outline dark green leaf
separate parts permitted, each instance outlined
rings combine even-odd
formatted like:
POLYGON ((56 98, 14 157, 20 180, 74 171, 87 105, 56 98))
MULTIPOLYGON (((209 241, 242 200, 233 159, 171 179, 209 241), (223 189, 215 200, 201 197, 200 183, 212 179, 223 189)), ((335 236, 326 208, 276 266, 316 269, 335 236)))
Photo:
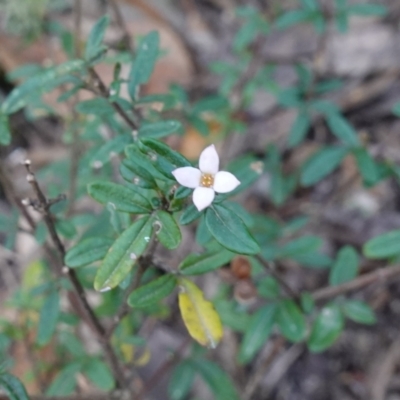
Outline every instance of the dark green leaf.
POLYGON ((124 186, 110 182, 95 182, 88 185, 88 191, 89 195, 102 204, 112 203, 115 207, 116 210, 136 214, 143 214, 151 212, 152 208, 147 199, 140 194, 124 186))
POLYGON ((29 397, 22 383, 14 376, 8 373, 0 373, 0 388, 5 391, 6 395, 8 395, 11 400, 29 400, 29 397))
POLYGON ((182 239, 182 235, 180 229, 172 215, 166 211, 158 210, 155 215, 156 219, 154 223, 155 231, 157 237, 160 242, 164 246, 168 249, 174 249, 178 247, 182 239))
POLYGON ((353 153, 356 159, 357 165, 364 182, 366 186, 371 186, 377 183, 380 177, 378 167, 374 160, 366 149, 362 148, 353 149, 353 153))
POLYGON ((337 285, 353 280, 357 276, 359 264, 359 259, 358 255, 356 251, 353 247, 349 246, 344 246, 339 252, 336 260, 330 272, 329 279, 329 283, 332 285, 337 285))
POLYGON ((46 396, 66 396, 70 395, 74 392, 76 384, 76 374, 80 371, 82 367, 82 363, 79 361, 77 361, 69 364, 60 371, 55 378, 46 392, 46 396))
POLYGON ((191 254, 184 259, 179 266, 180 273, 183 275, 198 275, 206 273, 217 269, 229 262, 235 255, 235 254, 224 249, 216 249, 199 255, 191 254))
POLYGON ((304 139, 310 127, 311 123, 310 118, 308 114, 304 112, 299 112, 296 119, 291 128, 291 130, 289 135, 288 142, 289 147, 295 147, 301 143, 304 139))
POLYGON ((60 310, 60 303, 59 294, 57 291, 53 291, 45 300, 40 313, 40 316, 36 341, 39 346, 43 346, 49 343, 55 331, 59 316, 60 310))
POLYGON ((130 272, 137 259, 141 256, 148 246, 153 229, 153 217, 146 216, 137 220, 117 238, 117 239, 109 250, 97 272, 94 283, 95 289, 101 291, 109 290, 121 283, 130 272))
POLYGON ((359 139, 357 133, 347 120, 339 113, 328 113, 326 116, 326 120, 329 127, 332 133, 346 144, 350 146, 359 146, 360 144, 359 139))
POLYGON ((278 256, 281 258, 290 258, 298 256, 302 256, 306 254, 311 253, 317 250, 321 247, 323 242, 322 239, 316 236, 308 235, 309 236, 304 236, 293 240, 285 244, 279 251, 278 256))
POLYGON ((146 188, 156 188, 157 186, 156 182, 154 178, 149 171, 144 168, 138 163, 132 161, 132 159, 125 159, 120 165, 120 172, 122 177, 128 182, 141 187, 146 188))
POLYGON ((344 327, 344 319, 340 309, 336 304, 327 304, 321 311, 314 322, 308 342, 309 349, 313 352, 319 352, 323 351, 332 345, 337 339, 341 333, 344 327))
POLYGON ((239 350, 238 357, 239 363, 246 364, 250 362, 261 348, 270 336, 272 328, 275 322, 277 307, 275 304, 269 304, 261 308, 252 316, 248 325, 239 350))
POLYGON ((132 100, 137 100, 137 92, 139 85, 147 83, 153 71, 159 51, 159 35, 157 31, 152 31, 142 38, 136 50, 136 55, 131 67, 128 85, 129 94, 132 100))
POLYGON ((318 151, 311 156, 307 161, 302 168, 301 175, 300 179, 303 186, 309 186, 313 185, 321 180, 333 171, 341 162, 348 152, 349 150, 343 147, 329 146, 318 151))
POLYGON ((95 358, 91 358, 88 362, 84 364, 83 371, 82 371, 89 379, 95 386, 104 391, 109 391, 113 389, 115 385, 114 379, 108 365, 99 359, 95 358))
POLYGON ((128 303, 131 307, 138 308, 145 308, 159 302, 171 293, 174 289, 176 287, 177 281, 175 276, 171 274, 166 274, 144 285, 133 291, 130 295, 128 299, 128 303))
POLYGON ((307 292, 302 292, 300 298, 301 306, 304 312, 308 314, 311 313, 315 306, 315 302, 311 294, 307 292))
POLYGON ((6 146, 10 144, 11 140, 11 135, 8 116, 0 112, 0 145, 2 145, 6 146))
POLYGON ((277 320, 281 333, 284 337, 293 342, 298 342, 302 341, 305 337, 306 333, 306 324, 305 319, 303 314, 299 308, 294 301, 290 300, 283 300, 278 305, 277 320))
POLYGON ((180 218, 180 223, 181 225, 185 225, 189 224, 197 219, 202 215, 203 215, 203 211, 199 212, 195 206, 193 205, 189 205, 183 212, 180 218))
POLYGON ((185 400, 192 386, 195 376, 195 372, 190 362, 182 361, 173 369, 169 383, 168 388, 168 394, 170 400, 185 400))
POLYGON ((90 115, 90 114, 95 115, 101 116, 106 115, 113 115, 115 111, 107 99, 99 97, 96 98, 82 101, 78 103, 75 108, 80 113, 90 115))
POLYGON ((278 297, 280 293, 280 289, 279 284, 275 278, 268 276, 261 279, 257 279, 257 291, 259 295, 265 298, 272 299, 276 298, 278 297))
POLYGON ((376 323, 376 317, 374 312, 369 305, 364 302, 357 300, 347 300, 343 305, 343 311, 346 316, 350 319, 356 322, 364 324, 372 324, 376 323))
POLYGON ((174 133, 181 129, 182 126, 180 122, 175 120, 167 120, 163 121, 155 122, 150 123, 142 124, 138 132, 139 138, 151 137, 152 138, 161 138, 166 136, 172 133, 174 133))
POLYGON ((243 254, 257 254, 260 250, 259 246, 248 230, 246 226, 240 218, 222 205, 215 204, 206 209, 206 223, 210 232, 217 241, 223 246, 236 253, 243 254))
POLYGON ((85 59, 90 60, 98 55, 103 49, 101 45, 104 38, 105 32, 109 24, 109 15, 105 15, 98 20, 91 30, 86 44, 85 53, 85 59))
POLYGON ((397 256, 400 254, 400 230, 394 230, 387 233, 380 235, 369 240, 363 247, 363 251, 364 255, 368 258, 375 259, 382 259, 397 256))

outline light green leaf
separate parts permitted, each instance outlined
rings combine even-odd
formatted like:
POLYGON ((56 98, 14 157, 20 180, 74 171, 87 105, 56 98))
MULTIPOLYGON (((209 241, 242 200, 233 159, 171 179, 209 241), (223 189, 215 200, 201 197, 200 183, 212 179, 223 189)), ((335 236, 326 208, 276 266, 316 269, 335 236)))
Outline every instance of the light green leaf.
POLYGON ((115 385, 114 379, 112 375, 111 371, 107 364, 97 358, 93 358, 84 364, 82 373, 83 372, 95 386, 104 391, 109 391, 113 389, 115 385))
POLYGON ((97 272, 94 283, 95 289, 101 291, 109 290, 115 287, 124 280, 129 273, 139 257, 143 254, 147 247, 153 230, 153 217, 146 216, 137 220, 117 238, 117 239, 109 250, 97 272))
POLYGON ((130 295, 128 299, 128 303, 131 307, 138 308, 145 308, 157 303, 169 295, 176 288, 177 280, 175 276, 171 274, 166 274, 144 285, 133 291, 130 295))
POLYGON ((277 18, 275 23, 275 27, 280 30, 283 30, 300 23, 309 20, 311 16, 308 10, 291 10, 293 11, 288 11, 283 13, 280 17, 277 18))
POLYGON ((280 258, 293 258, 298 256, 302 256, 307 254, 312 253, 319 249, 322 246, 323 240, 317 236, 307 235, 299 238, 294 239, 285 244, 284 246, 279 249, 278 256, 280 258))
POLYGON ((353 247, 349 246, 344 246, 339 252, 336 260, 330 272, 329 279, 329 283, 332 285, 338 285, 350 281, 356 277, 358 272, 359 263, 359 259, 358 255, 356 251, 353 247))
POLYGON ((11 140, 11 133, 10 129, 8 116, 0 111, 0 145, 2 145, 6 146, 10 144, 11 140))
POLYGON ((195 371, 192 366, 190 362, 184 360, 177 365, 172 371, 171 376, 168 387, 168 394, 170 400, 185 400, 191 388, 195 377, 195 371))
POLYGON ((110 203, 114 205, 116 210, 136 214, 146 214, 151 212, 152 208, 147 199, 137 192, 134 191, 127 187, 110 182, 95 182, 88 185, 88 191, 89 195, 102 204, 106 204, 110 203))
POLYGON ((369 305, 364 302, 357 300, 347 300, 343 305, 343 311, 346 316, 347 317, 352 320, 359 323, 366 324, 370 325, 376 323, 376 317, 374 312, 369 305))
POLYGON ((358 148, 353 150, 353 153, 355 157, 359 171, 361 175, 366 186, 371 186, 375 184, 379 181, 379 173, 378 166, 367 150, 363 148, 358 148))
POLYGON ((169 212, 162 210, 158 210, 155 215, 155 220, 154 224, 156 236, 162 245, 171 250, 177 248, 182 240, 182 236, 181 231, 174 218, 169 212))
POLYGON ((157 31, 153 31, 142 38, 136 50, 136 55, 131 67, 129 78, 128 87, 129 94, 132 100, 137 100, 137 92, 139 85, 147 83, 153 71, 159 51, 159 35, 157 31))
POLYGON ((248 230, 246 226, 240 218, 222 205, 215 204, 206 209, 206 223, 210 232, 219 243, 227 249, 240 254, 249 254, 249 255, 258 253, 260 250, 259 246, 248 230))
POLYGON ((392 257, 400 255, 400 230, 394 230, 375 237, 369 240, 363 247, 363 253, 367 258, 376 259, 383 259, 392 257))
POLYGON ((272 328, 274 324, 277 310, 276 304, 269 304, 259 309, 251 318, 248 325, 239 350, 238 357, 238 362, 241 364, 246 364, 252 361, 257 352, 258 352, 270 336, 272 328))
POLYGON ((0 388, 5 391, 6 395, 8 395, 11 400, 29 400, 29 397, 23 385, 18 378, 8 373, 0 373, 0 388))
POLYGON ((175 133, 180 130, 182 126, 180 122, 175 120, 167 120, 163 121, 142 124, 139 130, 138 134, 140 138, 150 137, 153 138, 161 138, 169 135, 170 134, 175 133))
POLYGON ((288 144, 291 148, 295 147, 301 143, 304 139, 310 127, 311 123, 309 115, 305 112, 299 112, 294 123, 291 128, 288 140, 288 144))
POLYGON ((60 304, 59 293, 56 291, 52 291, 45 301, 41 309, 36 341, 39 346, 43 346, 49 343, 55 331, 59 316, 60 312, 60 304))
POLYGON ((217 269, 229 262, 236 255, 231 252, 224 249, 218 249, 216 250, 212 250, 202 254, 191 254, 184 259, 178 267, 181 275, 198 275, 206 273, 217 269))
POLYGON ((60 371, 55 378, 46 392, 46 396, 66 396, 70 395, 74 392, 76 384, 76 374, 81 370, 82 366, 82 361, 77 361, 69 364, 60 371))
POLYGON ((303 186, 311 186, 320 181, 334 170, 341 162, 349 151, 347 148, 335 146, 330 146, 322 149, 313 154, 305 163, 302 168, 300 180, 303 186))
POLYGON ((344 327, 344 319, 340 309, 337 305, 332 303, 325 306, 320 313, 314 322, 308 342, 309 349, 313 352, 319 352, 323 351, 332 345, 337 339, 341 333, 344 327))
POLYGON ((102 44, 104 37, 105 32, 109 24, 109 15, 105 15, 98 20, 91 30, 86 44, 85 53, 85 59, 90 60, 96 57, 99 53, 103 51, 103 47, 102 44))
POLYGON ((284 300, 279 303, 278 308, 276 320, 279 326, 282 335, 289 340, 293 342, 298 342, 302 341, 305 337, 306 333, 306 324, 305 319, 303 314, 299 308, 294 301, 290 300, 284 300))
POLYGON ((81 267, 92 263, 99 260, 103 259, 114 240, 104 237, 91 237, 82 240, 74 246, 66 253, 65 262, 68 267, 73 268, 81 267))
POLYGON ((383 5, 377 4, 353 4, 347 8, 347 12, 350 14, 360 15, 365 16, 383 16, 387 15, 388 11, 387 7, 383 5))
POLYGON ((332 133, 346 144, 350 146, 359 146, 360 142, 357 133, 347 120, 339 113, 331 113, 326 114, 326 120, 329 127, 332 133))
POLYGON ((199 212, 195 206, 193 205, 189 205, 183 212, 180 217, 180 223, 181 225, 185 225, 189 224, 199 218, 203 215, 203 211, 199 212))
POLYGON ((109 101, 104 98, 98 97, 93 99, 83 100, 76 104, 76 111, 83 114, 88 115, 106 116, 113 115, 115 112, 109 101))

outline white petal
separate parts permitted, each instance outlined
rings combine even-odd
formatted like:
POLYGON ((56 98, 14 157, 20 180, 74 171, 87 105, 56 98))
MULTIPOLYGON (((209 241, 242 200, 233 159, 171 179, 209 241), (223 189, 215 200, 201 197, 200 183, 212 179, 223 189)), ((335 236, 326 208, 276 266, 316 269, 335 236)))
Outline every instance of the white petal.
POLYGON ((214 183, 213 187, 216 192, 219 193, 226 193, 230 192, 236 188, 240 183, 240 182, 232 173, 225 171, 220 171, 215 175, 214 179, 214 183))
POLYGON ((196 188, 198 187, 200 183, 201 173, 199 169, 191 167, 182 167, 176 169, 172 171, 172 173, 177 181, 183 186, 190 188, 196 188))
POLYGON ((215 194, 214 190, 211 188, 201 187, 199 187, 194 190, 193 195, 193 202, 199 212, 211 205, 212 201, 214 200, 215 194))
POLYGON ((215 145, 211 145, 204 149, 200 155, 199 162, 199 167, 202 173, 208 173, 213 174, 213 175, 217 173, 219 169, 219 157, 215 149, 215 145))

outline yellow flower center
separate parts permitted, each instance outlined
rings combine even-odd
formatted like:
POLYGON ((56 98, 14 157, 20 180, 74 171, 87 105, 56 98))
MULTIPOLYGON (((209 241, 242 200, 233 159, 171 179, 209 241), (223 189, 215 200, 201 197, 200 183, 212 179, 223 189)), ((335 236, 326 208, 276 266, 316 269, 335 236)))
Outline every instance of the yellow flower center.
POLYGON ((200 186, 204 187, 208 187, 209 188, 213 186, 214 182, 214 175, 205 173, 201 175, 200 184, 200 186))

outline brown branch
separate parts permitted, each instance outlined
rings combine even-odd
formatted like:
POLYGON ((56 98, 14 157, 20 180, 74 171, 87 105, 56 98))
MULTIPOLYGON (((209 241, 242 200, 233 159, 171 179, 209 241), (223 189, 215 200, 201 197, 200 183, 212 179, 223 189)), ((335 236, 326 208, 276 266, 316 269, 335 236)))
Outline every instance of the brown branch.
MULTIPOLYGON (((105 329, 89 304, 84 290, 74 270, 67 267, 63 267, 62 271, 68 276, 75 290, 77 303, 71 302, 78 310, 83 312, 86 317, 89 324, 95 334, 102 345, 106 358, 112 369, 113 375, 116 381, 121 388, 130 388, 124 377, 124 372, 120 364, 117 356, 110 342, 108 341, 105 329)), ((33 190, 38 201, 46 225, 50 234, 51 239, 57 251, 60 260, 60 264, 64 265, 65 248, 56 230, 53 216, 49 208, 50 204, 45 196, 38 183, 34 174, 31 169, 30 161, 26 160, 24 164, 28 173, 27 179, 33 190)))
POLYGON ((353 291, 359 290, 365 287, 375 283, 386 283, 389 279, 394 278, 400 275, 400 265, 396 266, 390 266, 362 275, 355 279, 337 286, 331 286, 316 290, 311 294, 314 300, 325 300, 343 294, 353 291))

